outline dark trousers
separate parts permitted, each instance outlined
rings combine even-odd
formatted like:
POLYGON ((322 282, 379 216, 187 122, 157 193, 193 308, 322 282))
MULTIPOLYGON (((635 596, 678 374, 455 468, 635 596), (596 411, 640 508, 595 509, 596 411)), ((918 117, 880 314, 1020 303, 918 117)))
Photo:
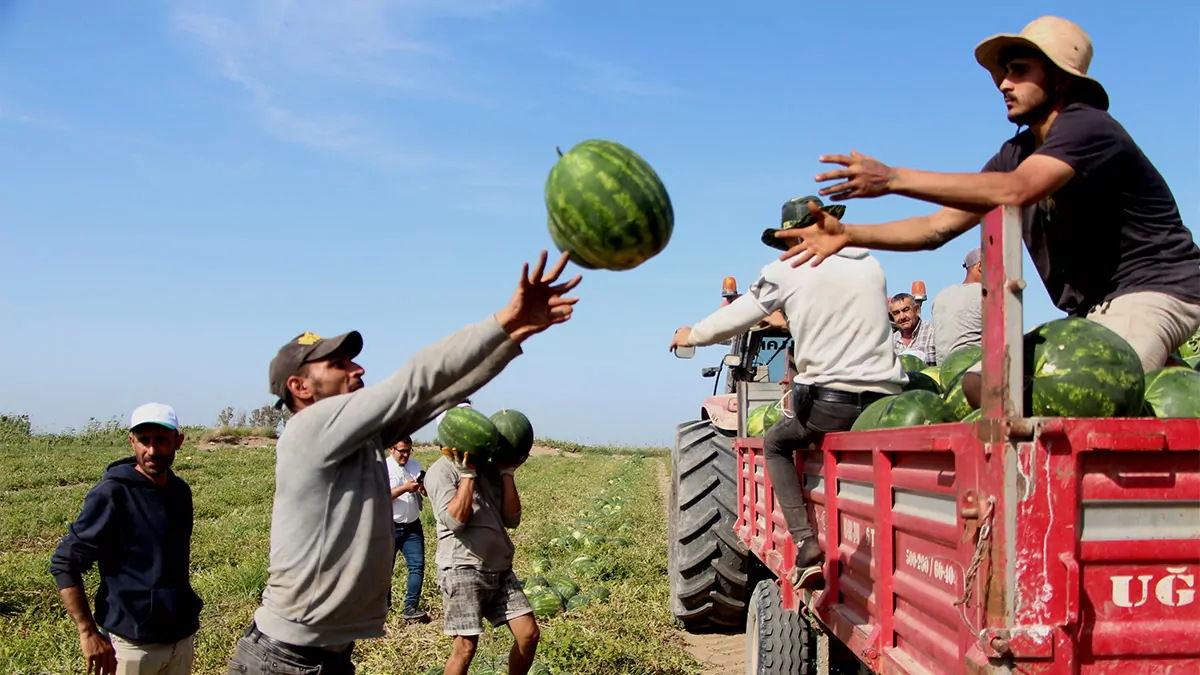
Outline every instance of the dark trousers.
POLYGON ((354 675, 356 669, 351 659, 354 643, 342 651, 333 651, 318 647, 296 646, 281 642, 262 633, 257 628, 253 622, 237 642, 234 655, 228 663, 227 670, 228 675, 354 675))
MULTIPOLYGON (((407 577, 406 594, 404 606, 404 610, 414 610, 418 608, 419 599, 423 581, 425 562, 425 547, 422 526, 419 519, 411 523, 394 523, 395 547, 393 557, 393 570, 398 554, 403 554, 407 569, 407 577)), ((388 604, 391 605, 391 593, 389 588, 388 604)))
POLYGON ((885 395, 870 393, 861 394, 803 385, 794 385, 790 396, 792 416, 784 415, 768 431, 764 439, 764 450, 766 465, 776 498, 796 545, 814 535, 804 504, 801 481, 794 458, 795 451, 818 443, 826 433, 849 430, 865 407, 885 395))

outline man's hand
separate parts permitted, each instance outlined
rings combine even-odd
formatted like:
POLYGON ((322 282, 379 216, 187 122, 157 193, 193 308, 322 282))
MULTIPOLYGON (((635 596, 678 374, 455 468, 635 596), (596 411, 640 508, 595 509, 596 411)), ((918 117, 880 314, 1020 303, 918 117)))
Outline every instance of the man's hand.
POLYGON ((891 182, 895 176, 895 171, 883 163, 852 150, 851 155, 823 155, 818 158, 820 162, 841 164, 847 168, 834 170, 819 174, 814 179, 819 182, 845 178, 844 182, 821 189, 818 195, 831 197, 831 201, 842 201, 853 198, 871 198, 885 195, 891 193, 891 182))
POLYGON ((775 233, 776 237, 782 239, 795 239, 800 241, 780 256, 781 261, 800 256, 792 262, 792 267, 798 267, 812 259, 814 267, 818 265, 827 257, 835 254, 850 243, 845 231, 845 227, 839 219, 817 207, 813 201, 808 201, 808 208, 815 217, 815 223, 807 227, 782 230, 775 233))
POLYGON ((420 489, 420 485, 416 480, 411 480, 404 483, 400 486, 404 493, 416 492, 420 489))
POLYGON ((768 327, 784 330, 788 330, 788 323, 781 310, 776 310, 759 322, 759 326, 768 327))
POLYGON ((504 329, 514 341, 520 343, 530 336, 543 331, 551 325, 566 322, 571 316, 574 304, 578 301, 577 297, 563 297, 581 281, 581 274, 563 284, 553 285, 557 281, 569 259, 569 254, 563 253, 555 267, 543 276, 543 272, 547 259, 547 252, 543 249, 535 270, 530 275, 528 262, 524 264, 520 281, 508 305, 497 313, 496 317, 504 329))
POLYGON ((469 453, 461 451, 456 448, 451 448, 441 447, 442 454, 449 458, 454 465, 458 470, 461 478, 476 478, 476 473, 475 468, 470 459, 469 453))
POLYGON ((674 333, 669 349, 673 353, 677 348, 693 346, 690 342, 691 330, 690 326, 683 326, 674 333))
POLYGON ((96 629, 80 632, 79 637, 81 651, 86 663, 86 674, 91 675, 113 675, 116 671, 116 657, 114 648, 109 639, 96 629))

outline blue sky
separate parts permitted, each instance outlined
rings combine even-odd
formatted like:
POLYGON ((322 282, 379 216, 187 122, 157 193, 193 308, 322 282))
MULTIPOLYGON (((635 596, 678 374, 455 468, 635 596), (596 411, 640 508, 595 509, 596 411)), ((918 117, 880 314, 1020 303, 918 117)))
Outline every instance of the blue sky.
MULTIPOLYGON (((641 153, 665 180, 677 213, 675 235, 665 252, 632 272, 585 272, 575 319, 526 342, 526 353, 474 398, 485 412, 507 405, 527 412, 540 435, 590 442, 669 444, 675 424, 693 418, 712 385, 698 370, 717 363, 722 347, 701 349, 694 360, 676 360, 666 350, 673 330, 716 309, 722 276, 734 275, 743 289, 776 254, 757 241, 788 198, 816 191, 817 155, 856 150, 896 165, 947 171, 976 171, 1012 132, 1000 96, 971 55, 977 41, 1051 12, 1081 23, 1097 45, 1092 71, 1109 89, 1113 112, 1167 178, 1189 226, 1200 220, 1200 55, 1196 3, 1164 2, 1150 13, 1140 4, 1070 2, 948 3, 640 2, 572 3, 547 0, 168 1, 159 3, 17 2, 0 3, 0 342, 6 354, 0 411, 30 413, 36 428, 55 430, 127 413, 149 399, 173 404, 185 423, 213 424, 224 405, 247 409, 267 403, 267 364, 280 344, 300 332, 363 331, 367 383, 379 381, 420 348, 505 304, 524 262, 551 245, 541 191, 556 152, 588 138, 616 139, 641 153)), ((922 278, 931 294, 960 279, 962 255, 979 241, 978 229, 935 252, 880 255, 893 293, 922 278)), ((849 203, 847 221, 869 223, 929 212, 929 204, 889 197, 849 203)), ((1027 326, 1057 317, 1028 261, 1027 326)))

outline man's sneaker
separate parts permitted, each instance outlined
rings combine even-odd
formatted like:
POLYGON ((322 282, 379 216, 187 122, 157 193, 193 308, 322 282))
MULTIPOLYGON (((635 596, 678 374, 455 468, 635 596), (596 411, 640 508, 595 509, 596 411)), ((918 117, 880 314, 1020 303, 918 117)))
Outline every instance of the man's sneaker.
POLYGON ((427 613, 416 608, 406 608, 402 614, 402 619, 409 621, 418 621, 424 623, 428 623, 431 619, 427 613))
POLYGON ((806 589, 810 590, 824 586, 824 556, 815 536, 804 539, 798 547, 795 568, 790 580, 797 592, 806 589))

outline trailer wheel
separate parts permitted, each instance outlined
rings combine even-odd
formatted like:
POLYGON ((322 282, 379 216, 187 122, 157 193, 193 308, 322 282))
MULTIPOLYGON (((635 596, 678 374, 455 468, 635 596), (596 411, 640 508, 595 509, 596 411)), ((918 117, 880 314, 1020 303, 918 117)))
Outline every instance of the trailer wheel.
POLYGON ((671 460, 668 525, 668 568, 672 614, 692 633, 741 630, 745 624, 747 594, 749 551, 737 537, 734 528, 737 518, 736 458, 730 437, 707 421, 693 421, 678 425, 671 460))
POLYGON ((814 667, 815 657, 814 640, 807 623, 798 613, 783 609, 780 591, 775 579, 768 579, 757 582, 750 600, 746 628, 746 675, 812 675, 815 671, 814 667))

